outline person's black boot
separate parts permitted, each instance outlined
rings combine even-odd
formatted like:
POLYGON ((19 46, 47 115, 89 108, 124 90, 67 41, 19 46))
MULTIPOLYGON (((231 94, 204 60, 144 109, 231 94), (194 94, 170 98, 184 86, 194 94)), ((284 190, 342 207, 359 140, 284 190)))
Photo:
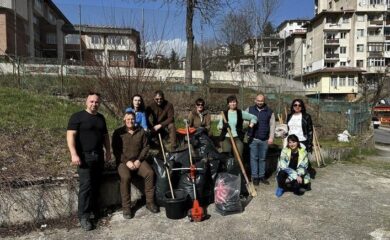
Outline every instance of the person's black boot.
POLYGON ((270 182, 263 177, 261 177, 260 179, 259 177, 259 182, 265 184, 266 185, 270 185, 270 182))
POLYGON ((80 221, 81 229, 82 227, 85 231, 89 231, 93 229, 92 223, 91 223, 89 218, 81 218, 80 221))
POLYGON ((148 203, 147 205, 146 203, 146 207, 150 212, 154 213, 158 213, 159 212, 159 208, 153 203, 148 203))
POLYGON ((252 178, 253 185, 255 186, 259 186, 260 180, 259 178, 252 178))

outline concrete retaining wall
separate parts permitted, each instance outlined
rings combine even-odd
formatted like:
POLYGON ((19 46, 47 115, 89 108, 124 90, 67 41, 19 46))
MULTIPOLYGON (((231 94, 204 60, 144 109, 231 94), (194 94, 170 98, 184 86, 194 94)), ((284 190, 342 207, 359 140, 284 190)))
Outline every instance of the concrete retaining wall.
MULTIPOLYGON (((78 178, 62 180, 55 183, 37 184, 19 188, 10 188, 0 192, 0 226, 14 225, 29 222, 42 222, 48 219, 53 219, 68 216, 77 212, 77 206, 78 178)), ((119 184, 119 179, 116 172, 112 171, 104 173, 100 193, 101 197, 100 201, 101 209, 112 206, 120 206, 121 202, 119 184)), ((132 184, 131 198, 133 202, 138 200, 143 196, 139 189, 132 184)))

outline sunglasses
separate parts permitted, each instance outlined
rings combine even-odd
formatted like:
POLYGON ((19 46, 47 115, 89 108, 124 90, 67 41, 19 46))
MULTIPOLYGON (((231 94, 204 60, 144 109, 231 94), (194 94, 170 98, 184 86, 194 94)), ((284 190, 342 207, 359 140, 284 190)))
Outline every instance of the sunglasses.
POLYGON ((299 104, 295 104, 292 106, 297 107, 301 107, 301 105, 299 104))
POLYGON ((196 106, 204 106, 204 104, 196 104, 196 106))
POLYGON ((156 101, 162 101, 164 99, 162 98, 155 98, 156 101))

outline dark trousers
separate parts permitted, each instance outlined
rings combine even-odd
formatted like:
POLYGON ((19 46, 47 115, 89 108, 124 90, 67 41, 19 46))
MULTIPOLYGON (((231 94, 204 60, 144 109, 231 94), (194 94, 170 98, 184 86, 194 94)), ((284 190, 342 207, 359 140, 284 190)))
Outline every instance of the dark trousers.
POLYGON ((103 153, 84 153, 79 155, 81 159, 81 164, 78 168, 79 182, 78 207, 78 214, 79 218, 89 218, 91 213, 94 212, 96 215, 99 211, 98 207, 99 192, 100 182, 104 165, 104 157, 103 153))
POLYGON ((164 137, 164 140, 167 135, 169 136, 169 141, 172 147, 176 147, 177 143, 176 134, 176 128, 173 122, 169 124, 164 129, 164 127, 160 129, 160 130, 156 132, 152 131, 151 137, 154 138, 156 137, 158 141, 158 133, 160 133, 163 139, 164 137))
POLYGON ((118 167, 118 172, 120 176, 120 190, 121 194, 122 204, 123 211, 130 211, 131 203, 131 191, 130 186, 132 175, 136 173, 140 176, 144 178, 145 182, 145 195, 147 203, 154 203, 154 173, 152 169, 149 164, 145 161, 143 161, 140 166, 139 169, 132 171, 123 163, 120 163, 118 167))
MULTIPOLYGON (((288 178, 288 174, 282 170, 280 170, 276 178, 277 179, 278 187, 282 188, 287 191, 289 190, 292 191, 299 191, 297 190, 301 187, 305 187, 304 183, 300 184, 295 180, 294 180, 290 182, 286 183, 286 181, 288 178)), ((302 177, 303 179, 303 176, 302 177)))

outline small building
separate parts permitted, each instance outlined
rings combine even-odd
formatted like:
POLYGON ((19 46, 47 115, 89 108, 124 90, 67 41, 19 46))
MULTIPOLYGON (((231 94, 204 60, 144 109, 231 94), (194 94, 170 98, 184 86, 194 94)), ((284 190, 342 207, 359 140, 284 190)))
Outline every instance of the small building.
POLYGON ((111 66, 134 67, 138 66, 138 63, 140 51, 140 33, 132 28, 104 27, 100 26, 78 25, 67 26, 67 32, 69 32, 65 37, 65 53, 66 59, 80 60, 87 65, 106 65, 111 66))
POLYGON ((363 70, 359 68, 351 67, 339 67, 335 68, 325 68, 318 70, 306 73, 302 76, 298 76, 294 79, 298 81, 302 79, 304 87, 307 96, 315 95, 319 95, 323 99, 345 100, 349 101, 353 101, 356 97, 359 90, 359 80, 362 76, 363 70))

